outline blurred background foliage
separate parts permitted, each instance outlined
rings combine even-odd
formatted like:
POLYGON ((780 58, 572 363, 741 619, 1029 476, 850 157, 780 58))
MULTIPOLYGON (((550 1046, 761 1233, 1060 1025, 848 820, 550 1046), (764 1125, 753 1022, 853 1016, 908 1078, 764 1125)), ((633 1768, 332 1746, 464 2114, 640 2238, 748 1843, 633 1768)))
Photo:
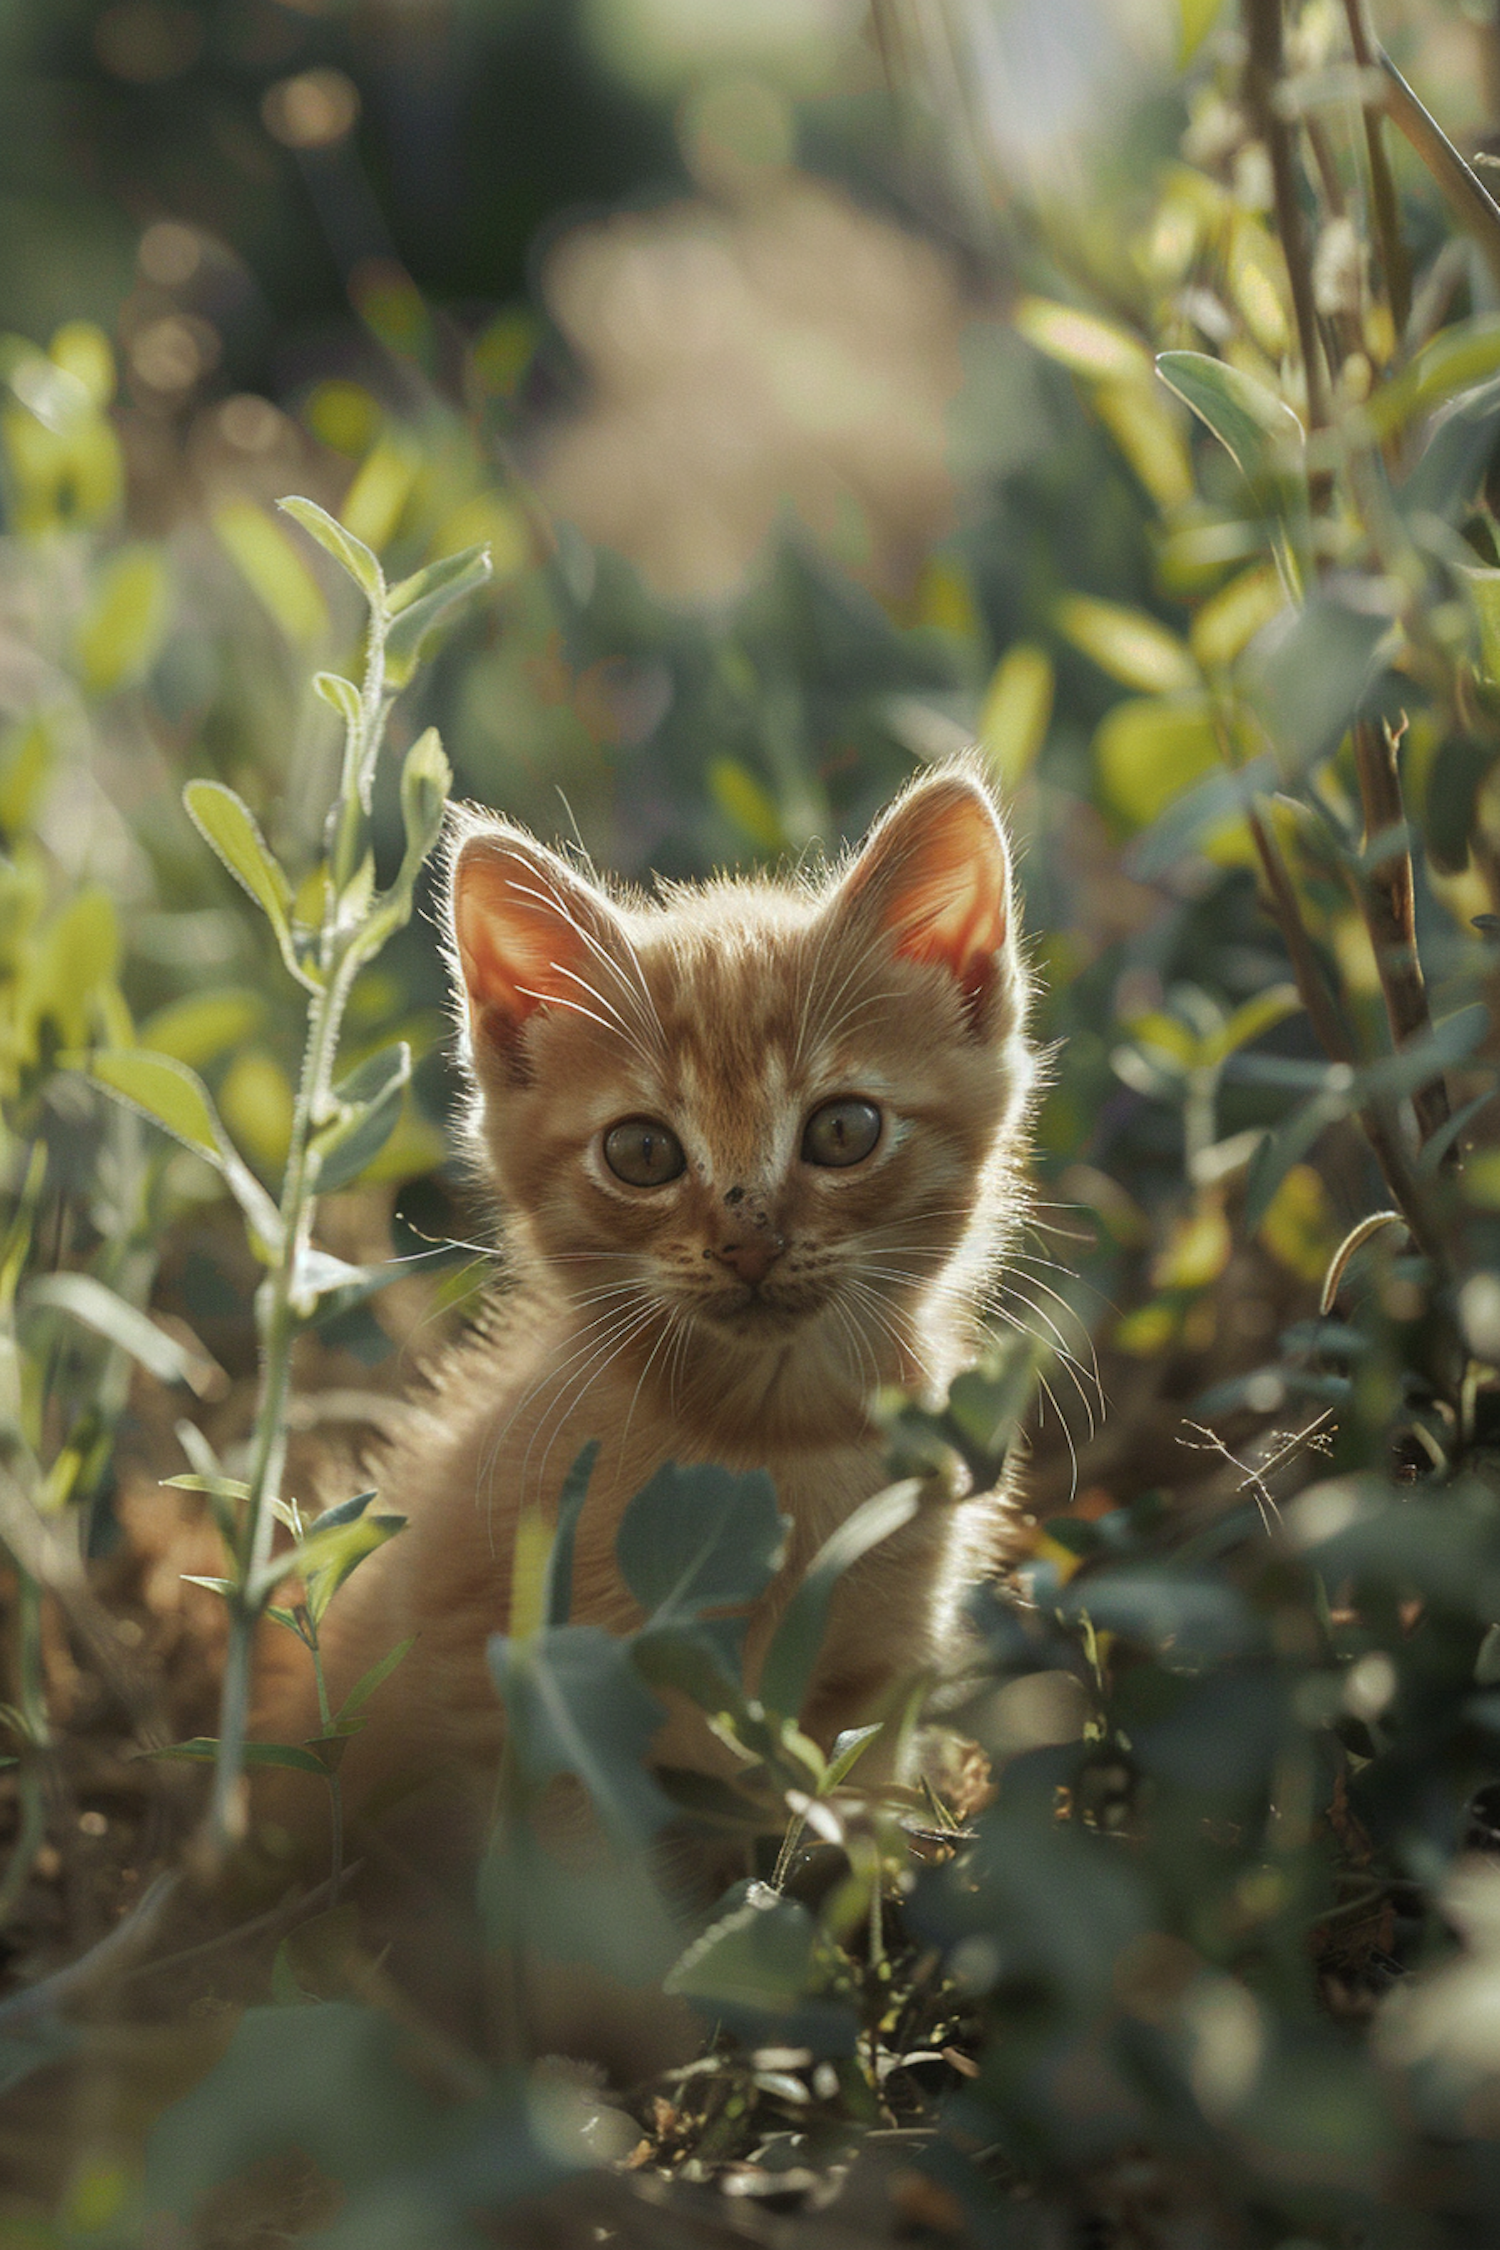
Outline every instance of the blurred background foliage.
MULTIPOLYGON (((495 568, 391 723, 398 753, 437 723, 459 788, 640 878, 785 859, 857 832, 913 766, 978 739, 1011 803, 1050 1063, 1032 1241, 1005 1284, 994 1363, 892 1442, 992 1472, 1032 1388, 1028 1606, 976 1597, 984 1661, 964 1718, 999 1778, 968 1851, 914 1874, 898 1832, 845 1790, 819 1813, 850 1869, 832 1896, 727 1923, 678 1983, 750 2046, 628 2116, 537 2084, 463 2078, 462 2129, 393 2060, 388 2022, 323 1960, 292 1971, 153 2144, 183 2196, 294 2144, 346 2187, 348 2238, 411 2241, 413 2180, 429 2183, 425 2241, 635 2143, 639 2168, 589 2220, 647 2242, 666 2221, 629 2179, 818 2176, 872 2124, 910 2134, 865 2219, 950 2240, 1428 2243, 1490 2236, 1500 2152, 1497 1962, 1500 1214, 1490 1002, 1500 910, 1500 557, 1491 464, 1500 417, 1500 214, 1407 91, 1477 160, 1500 135, 1500 31, 1481 0, 1378 0, 1372 27, 1344 6, 1140 0, 4 0, 0 8, 0 1095, 8 1227, 0 1257, 1 1535, 12 1556, 0 1904, 19 2012, 0 2013, 0 2064, 21 2105, 0 2131, 19 2239, 43 2245, 142 2241, 141 2136, 225 2046, 181 2027, 124 2069, 44 1980, 104 1938, 181 1846, 190 1782, 130 1757, 204 1722, 218 1649, 191 1502, 163 1494, 188 1422, 233 1466, 254 1393, 253 1265, 215 1169, 93 1093, 72 1061, 136 1044, 199 1072, 247 1164, 274 1184, 288 1146, 302 1010, 268 927, 193 832, 181 786, 209 777, 245 798, 314 920, 340 738, 312 672, 357 669, 360 605, 270 502, 309 493, 401 576, 484 541, 495 568)), ((405 1037, 419 1059, 400 1125, 356 1188, 324 1203, 320 1240, 354 1262, 475 1233, 447 1149, 441 966, 418 918, 355 988, 345 1062, 405 1037)), ((301 1426, 370 1422, 469 1271, 398 1284, 322 1326, 304 1350, 301 1426)), ((373 806, 378 851, 394 866, 402 832, 392 759, 373 806)))

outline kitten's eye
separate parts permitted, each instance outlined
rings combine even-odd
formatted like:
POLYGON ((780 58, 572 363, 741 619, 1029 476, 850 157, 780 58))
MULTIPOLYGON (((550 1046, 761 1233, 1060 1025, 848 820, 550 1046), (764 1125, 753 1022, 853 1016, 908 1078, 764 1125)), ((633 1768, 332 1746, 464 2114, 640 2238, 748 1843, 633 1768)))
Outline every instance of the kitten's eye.
POLYGON ((828 1103, 813 1113, 805 1128, 801 1153, 803 1161, 825 1167, 845 1168, 859 1163, 873 1151, 880 1137, 882 1117, 878 1107, 860 1099, 845 1099, 828 1103))
POLYGON ((604 1134, 603 1151, 610 1170, 625 1183, 644 1188, 665 1184, 677 1178, 685 1170, 685 1158, 681 1145, 670 1129, 659 1121, 642 1117, 631 1117, 613 1126, 604 1134))

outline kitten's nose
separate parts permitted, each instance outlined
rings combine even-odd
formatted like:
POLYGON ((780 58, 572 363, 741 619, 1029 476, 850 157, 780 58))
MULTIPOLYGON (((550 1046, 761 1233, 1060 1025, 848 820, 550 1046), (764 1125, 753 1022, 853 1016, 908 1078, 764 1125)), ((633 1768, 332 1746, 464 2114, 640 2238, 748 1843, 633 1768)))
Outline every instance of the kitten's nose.
POLYGON ((785 1238, 769 1226, 753 1231, 747 1230, 740 1239, 721 1244, 715 1253, 719 1261, 729 1266, 742 1280, 753 1285, 759 1283, 786 1248, 785 1238))

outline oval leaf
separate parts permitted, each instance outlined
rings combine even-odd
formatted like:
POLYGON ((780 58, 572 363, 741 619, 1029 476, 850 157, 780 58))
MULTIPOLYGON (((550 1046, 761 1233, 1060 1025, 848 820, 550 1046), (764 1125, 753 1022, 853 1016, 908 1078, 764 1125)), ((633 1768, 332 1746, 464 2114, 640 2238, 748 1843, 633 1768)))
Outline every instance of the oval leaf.
POLYGON ((373 605, 383 597, 385 581, 375 554, 325 510, 305 497, 293 495, 282 498, 276 503, 282 511, 293 518, 323 550, 335 559, 373 605))

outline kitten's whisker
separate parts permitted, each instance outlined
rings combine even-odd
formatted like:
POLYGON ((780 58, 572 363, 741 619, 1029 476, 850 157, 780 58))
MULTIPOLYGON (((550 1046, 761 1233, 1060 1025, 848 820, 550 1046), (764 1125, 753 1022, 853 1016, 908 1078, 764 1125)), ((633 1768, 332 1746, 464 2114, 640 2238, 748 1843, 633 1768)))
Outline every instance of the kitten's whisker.
POLYGON ((1097 1434, 1095 1405, 1085 1388, 1084 1377, 1092 1384, 1100 1414, 1104 1407, 1102 1384, 1097 1367, 1087 1368, 1067 1346, 1055 1321, 1008 1280, 1002 1286, 1021 1305, 1048 1330, 1053 1340, 1056 1356, 1064 1368, 1078 1393, 1088 1419, 1090 1436, 1097 1434))
POLYGON ((545 1411, 532 1434, 521 1465, 520 1488, 524 1496, 529 1480, 531 1454, 550 1420, 555 1422, 537 1472, 538 1497, 544 1485, 546 1466, 557 1439, 570 1416, 576 1414, 588 1392, 630 1342, 660 1316, 658 1308, 648 1303, 616 1318, 573 1379, 545 1411))

